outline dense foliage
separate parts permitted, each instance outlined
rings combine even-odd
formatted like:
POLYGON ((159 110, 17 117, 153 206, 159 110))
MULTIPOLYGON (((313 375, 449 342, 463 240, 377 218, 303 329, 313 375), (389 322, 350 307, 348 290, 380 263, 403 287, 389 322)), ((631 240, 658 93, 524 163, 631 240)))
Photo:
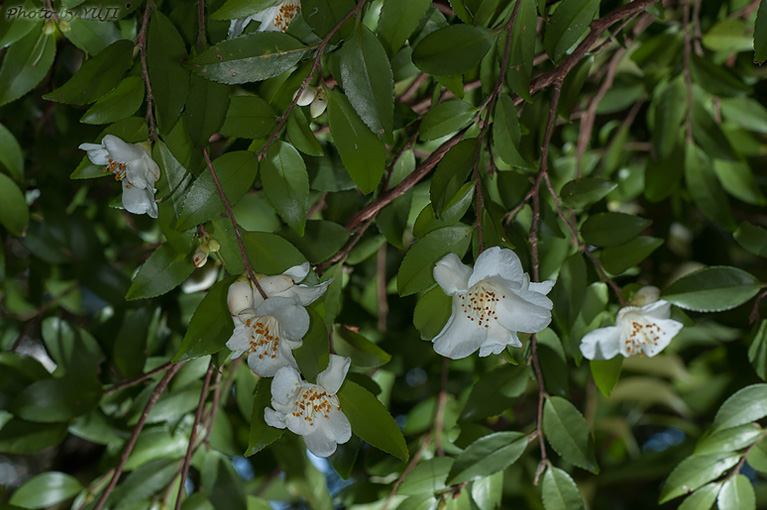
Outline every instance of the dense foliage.
POLYGON ((21 0, 0 10, 0 508, 251 510, 274 508, 441 509, 750 509, 767 507, 767 315, 760 304, 767 275, 765 71, 758 65, 767 59, 767 4, 744 0, 301 0, 151 0, 136 2, 21 0))

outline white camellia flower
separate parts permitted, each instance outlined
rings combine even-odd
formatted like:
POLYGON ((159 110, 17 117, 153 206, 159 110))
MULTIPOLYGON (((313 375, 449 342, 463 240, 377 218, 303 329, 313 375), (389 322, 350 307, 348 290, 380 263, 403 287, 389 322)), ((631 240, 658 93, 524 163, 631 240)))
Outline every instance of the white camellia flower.
POLYGON ((636 355, 652 357, 662 351, 682 328, 683 324, 670 318, 671 306, 667 301, 659 299, 658 288, 649 286, 640 289, 631 304, 620 309, 617 315, 615 326, 595 329, 583 337, 580 349, 584 357, 591 360, 609 360, 620 354, 626 357, 636 355))
POLYGON ((264 409, 264 419, 268 425, 282 429, 286 428, 295 433, 303 436, 308 450, 318 457, 328 457, 336 451, 337 445, 347 442, 351 437, 351 427, 349 421, 343 412, 336 394, 344 381, 350 365, 350 358, 330 354, 328 367, 317 376, 317 385, 303 381, 299 372, 294 367, 285 367, 278 370, 272 382, 271 390, 272 396, 271 402, 272 408, 264 409))
POLYGON ((268 299, 264 299, 247 278, 236 281, 229 287, 227 303, 236 327, 226 345, 233 353, 233 359, 247 353, 249 366, 253 372, 262 377, 272 377, 283 366, 297 367, 292 351, 302 345, 302 339, 308 330, 310 323, 309 315, 304 307, 312 303, 323 294, 332 280, 316 285, 295 284, 305 278, 309 271, 309 262, 290 268, 280 275, 268 276, 260 276, 258 280, 268 299))
POLYGON ((252 21, 258 21, 262 24, 258 27, 258 31, 274 31, 285 32, 292 21, 299 12, 301 8, 300 0, 278 0, 274 5, 248 17, 231 20, 228 36, 230 38, 236 37, 242 34, 247 25, 252 21))
POLYGON ((518 256, 511 250, 493 247, 484 251, 478 256, 473 270, 462 263, 457 255, 450 253, 438 262, 433 271, 434 278, 446 294, 452 297, 452 314, 442 331, 433 339, 435 352, 453 359, 464 358, 479 349, 479 355, 499 354, 509 345, 520 347, 521 343, 517 337, 517 332, 536 333, 547 327, 551 320, 552 302, 546 295, 554 285, 554 281, 530 282, 528 275, 523 270, 518 256))
POLYGON ((154 219, 158 217, 158 209, 154 199, 155 189, 154 185, 161 175, 158 165, 150 156, 145 147, 140 144, 130 144, 113 135, 106 135, 100 144, 83 143, 78 148, 86 151, 89 159, 93 164, 106 166, 104 171, 113 172, 116 180, 122 181, 123 192, 122 199, 124 208, 134 214, 147 214, 154 219))

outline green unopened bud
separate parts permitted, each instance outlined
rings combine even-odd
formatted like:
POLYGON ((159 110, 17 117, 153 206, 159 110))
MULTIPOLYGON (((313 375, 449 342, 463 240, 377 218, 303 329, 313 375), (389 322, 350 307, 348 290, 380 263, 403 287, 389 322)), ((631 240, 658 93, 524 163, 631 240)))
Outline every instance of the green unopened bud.
POLYGON ((59 19, 58 24, 59 30, 63 33, 67 33, 71 31, 71 26, 69 22, 67 20, 59 19))
POLYGON ((54 22, 50 20, 43 25, 42 32, 44 35, 49 36, 54 34, 56 30, 56 26, 54 22))

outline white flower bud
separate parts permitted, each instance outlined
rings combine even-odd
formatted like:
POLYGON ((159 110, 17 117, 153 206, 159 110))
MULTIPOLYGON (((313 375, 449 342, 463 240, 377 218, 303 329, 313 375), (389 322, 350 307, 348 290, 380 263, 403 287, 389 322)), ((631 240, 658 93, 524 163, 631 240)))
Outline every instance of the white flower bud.
POLYGON ((199 268, 203 267, 206 263, 208 258, 208 251, 203 249, 202 245, 195 253, 193 257, 193 262, 195 267, 199 268))
POLYGON ((319 88, 317 91, 316 98, 312 102, 310 108, 311 117, 315 118, 319 117, 326 110, 327 106, 327 93, 324 88, 319 88))
POLYGON ((631 301, 631 305, 641 307, 655 302, 659 300, 660 296, 660 291, 657 287, 653 286, 644 286, 638 290, 631 301))
POLYGON ((232 316, 235 317, 244 310, 254 307, 254 290, 248 280, 244 279, 245 280, 239 280, 231 284, 228 290, 227 303, 229 309, 232 316))
POLYGON ((299 106, 306 106, 312 103, 317 95, 317 89, 312 86, 308 86, 300 93, 302 94, 298 95, 299 91, 297 90, 293 97, 295 101, 297 96, 298 96, 296 103, 299 106))

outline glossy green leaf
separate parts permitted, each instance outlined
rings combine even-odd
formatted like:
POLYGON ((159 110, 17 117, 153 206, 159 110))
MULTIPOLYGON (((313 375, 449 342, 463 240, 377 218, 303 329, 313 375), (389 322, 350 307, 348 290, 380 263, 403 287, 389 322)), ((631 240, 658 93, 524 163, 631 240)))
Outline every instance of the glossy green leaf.
POLYGON ((754 333, 748 353, 749 360, 757 375, 763 380, 767 380, 767 319, 763 319, 760 324, 758 329, 754 333))
POLYGON ((198 75, 210 80, 227 84, 239 84, 265 80, 278 75, 292 68, 301 58, 307 50, 303 44, 292 36, 279 32, 253 32, 236 38, 222 41, 204 51, 190 61, 190 69, 198 75))
POLYGON ((760 2, 757 12, 755 23, 754 38, 754 62, 761 64, 767 59, 767 4, 760 2))
POLYGON ((685 179, 689 192, 700 211, 710 220, 732 231, 736 228, 728 200, 716 177, 711 161, 701 149, 693 145, 687 145, 685 155, 685 179))
POLYGON ((144 99, 145 88, 142 78, 135 76, 129 76, 124 79, 118 84, 116 88, 97 101, 81 117, 80 122, 88 124, 106 124, 129 117, 135 113, 141 105, 144 99))
POLYGON ((598 246, 615 246, 623 244, 635 238, 643 231, 651 225, 651 221, 642 217, 623 213, 610 212, 596 214, 588 218, 581 228, 581 232, 585 241, 590 244, 598 246))
POLYGON ((126 300, 132 300, 153 297, 167 293, 182 283, 195 269, 191 259, 186 253, 178 253, 167 242, 155 250, 141 267, 135 277, 126 295, 126 300))
POLYGON ((261 162, 261 179, 266 196, 280 216, 299 236, 303 236, 308 208, 309 186, 309 179, 303 159, 297 150, 287 142, 278 141, 270 146, 265 158, 261 162))
POLYGON ((597 474, 599 470, 594 452, 594 448, 590 430, 580 411, 564 398, 553 396, 545 402, 543 417, 543 428, 546 439, 551 445, 564 459, 573 464, 597 474))
POLYGON ((271 405, 271 378, 263 378, 258 380, 254 396, 254 400, 250 422, 250 431, 247 451, 245 455, 250 456, 259 452, 282 436, 284 429, 278 429, 267 425, 264 419, 264 409, 271 405))
POLYGON ((565 471, 551 465, 544 473, 541 490, 543 503, 545 510, 576 510, 585 508, 580 493, 576 484, 570 475, 565 471))
POLYGON ((354 433, 369 444, 406 462, 410 456, 403 436, 397 424, 386 409, 370 392, 354 382, 347 379, 342 386, 338 394, 342 410, 349 420, 354 433))
POLYGON ((767 205, 767 199, 761 191, 756 181, 752 170, 749 164, 744 161, 733 161, 713 160, 713 169, 724 190, 732 196, 752 205, 762 206, 767 205))
POLYGON ((132 60, 133 43, 128 40, 122 40, 114 43, 102 51, 96 56, 84 62, 82 66, 72 78, 63 85, 43 97, 49 100, 67 104, 81 105, 90 103, 104 96, 118 85, 122 73, 130 67, 132 60))
POLYGON ((595 383, 600 391, 605 397, 609 397, 619 380, 623 364, 623 356, 617 356, 610 360, 593 360, 589 361, 590 370, 595 383))
POLYGON ((412 58, 415 65, 424 72, 439 76, 451 76, 461 74, 478 65, 483 57, 491 48, 495 34, 488 29, 469 25, 452 25, 439 29, 431 33, 417 43, 413 50, 412 58))
POLYGON ((605 248, 602 252, 600 258, 603 267, 608 271, 614 274, 618 274, 638 264, 664 243, 663 239, 647 236, 640 236, 624 244, 617 246, 605 248))
MULTIPOLYGON (((259 166, 255 153, 248 151, 235 151, 226 153, 212 161, 216 175, 223 191, 231 205, 235 205, 250 188, 256 176, 259 166)), ((202 174, 196 179, 190 188, 182 205, 176 227, 183 230, 204 222, 225 211, 224 204, 220 197, 218 189, 208 168, 204 167, 202 174)))
POLYGON ((466 182, 450 200, 445 205, 438 219, 435 214, 433 206, 430 202, 419 214, 413 226, 413 236, 419 238, 436 229, 456 224, 462 219, 470 207, 472 203, 476 187, 473 182, 466 182))
POLYGON ((526 448, 528 441, 527 436, 519 432, 497 432, 482 437, 467 447, 457 458, 450 471, 447 482, 452 485, 485 477, 502 470, 515 462, 522 454, 526 448))
POLYGON ((450 201, 461 189, 472 171, 477 157, 478 139, 467 139, 461 141, 450 149, 438 164, 431 181, 430 195, 435 214, 439 217, 450 201))
POLYGON ((717 500, 719 510, 756 510, 756 499, 753 486, 750 480, 742 474, 738 474, 733 477, 725 481, 718 496, 717 500))
MULTIPOLYGON (((511 408, 516 398, 524 392, 530 379, 530 371, 528 367, 505 364, 482 375, 472 388, 459 418, 463 421, 474 421, 498 415, 511 408)), ((441 288, 436 288, 433 292, 442 292, 441 288)))
POLYGON ((366 367, 376 367, 387 364, 391 359, 391 355, 372 342, 362 335, 342 326, 337 326, 333 332, 333 344, 336 354, 350 358, 355 366, 366 367))
POLYGON ((506 95, 502 95, 497 102, 494 114, 494 120, 492 125, 494 146, 499 156, 508 164, 519 168, 530 169, 532 166, 520 153, 518 148, 521 138, 521 133, 516 110, 513 102, 510 97, 506 95))
POLYGON ((455 253, 461 258, 468 247, 473 229, 465 224, 434 230, 425 236, 409 249, 403 260, 398 272, 397 281, 398 291, 401 296, 413 294, 427 288, 435 282, 432 273, 435 263, 449 253, 455 253))
POLYGON ((15 416, 0 428, 0 452, 8 454, 26 454, 39 451, 62 442, 67 435, 67 423, 36 423, 25 421, 15 416))
POLYGON ((733 452, 744 449, 754 443, 757 439, 761 439, 763 430, 751 422, 740 426, 718 430, 710 433, 707 432, 698 442, 695 447, 694 454, 699 455, 718 453, 733 452))
POLYGON ((341 76, 345 93, 349 101, 365 124, 377 135, 390 134, 393 128, 394 100, 393 75, 389 61, 383 46, 376 36, 363 25, 357 25, 352 36, 345 41, 339 53, 341 76))
POLYGON ((271 0, 228 0, 211 14, 211 18, 218 20, 233 20, 239 18, 243 18, 258 13, 271 6, 274 2, 271 0))
POLYGON ((659 503, 662 504, 696 489, 721 476, 738 462, 740 455, 728 453, 720 453, 708 455, 691 456, 682 461, 671 473, 667 479, 661 491, 659 503))
POLYGON ((310 318, 310 324, 309 329, 303 338, 303 345, 293 351, 294 356, 298 364, 301 373, 305 379, 311 382, 316 382, 317 375, 326 368, 328 364, 330 349, 328 330, 325 326, 322 318, 313 308, 307 308, 310 318))
POLYGON ((17 99, 37 86, 47 74, 52 65, 56 52, 56 45, 55 38, 44 34, 36 29, 32 29, 29 33, 12 45, 5 54, 0 71, 0 106, 8 103, 17 99))
POLYGON ((554 12, 546 29, 544 37, 544 47, 548 55, 556 62, 560 61, 571 47, 587 32, 590 23, 599 11, 599 0, 564 0, 554 12))
POLYGON ((183 339, 181 346, 172 361, 176 362, 181 359, 193 359, 216 353, 224 348, 226 341, 230 338, 234 328, 230 312, 227 306, 228 288, 238 276, 235 275, 214 284, 197 307, 192 317, 183 339))
POLYGON ((221 84, 212 82, 192 74, 189 79, 189 88, 187 100, 183 113, 183 117, 193 147, 201 147, 208 142, 213 133, 217 132, 224 122, 229 100, 229 87, 221 84))
POLYGON ((347 98, 339 92, 333 90, 328 93, 328 118, 332 135, 345 168, 362 193, 366 194, 370 193, 375 189, 383 174, 386 156, 385 144, 375 136, 359 117, 347 98))
POLYGON ((426 493, 431 494, 443 490, 447 487, 446 480, 449 471, 454 463, 454 459, 447 457, 436 457, 418 463, 401 485, 398 491, 400 494, 413 496, 426 493))
POLYGON ((148 500, 155 494, 166 488, 177 475, 178 461, 166 458, 160 458, 146 463, 128 475, 118 486, 107 501, 108 506, 114 504, 117 509, 129 508, 133 504, 148 500))
POLYGON ((339 224, 325 220, 307 220, 303 236, 299 236, 294 230, 285 228, 277 233, 286 239, 305 255, 307 260, 314 264, 320 263, 329 259, 339 251, 346 243, 350 236, 349 231, 339 224))
POLYGON ((444 293, 441 288, 435 287, 422 295, 415 307, 413 315, 413 322, 415 326, 420 332, 421 338, 425 340, 430 340, 436 336, 443 328, 451 314, 451 306, 452 298, 444 293))
POLYGON ((176 122, 186 101, 190 85, 189 71, 181 64, 187 57, 187 51, 184 42, 175 25, 161 12, 156 11, 150 18, 147 41, 147 65, 159 128, 164 133, 169 132, 176 122))
POLYGON ((0 168, 4 167, 11 177, 19 181, 23 179, 24 171, 24 156, 20 145, 12 133, 2 124, 0 124, 0 168))
POLYGON ((456 100, 454 101, 447 101, 439 104, 430 109, 424 116, 420 126, 419 135, 420 139, 424 141, 431 141, 454 133, 466 126, 471 122, 475 114, 475 109, 468 103, 456 100))
POLYGON ((246 138, 257 138, 269 135, 276 126, 276 115, 271 105, 259 96, 235 96, 231 98, 225 120, 220 130, 223 135, 246 138))
POLYGON ((77 479, 70 475, 60 472, 52 471, 39 474, 28 480, 13 493, 9 501, 12 504, 27 508, 36 509, 54 506, 75 496, 83 487, 77 479))
POLYGON ((713 427, 714 431, 740 426, 760 419, 767 416, 767 384, 754 384, 741 389, 729 397, 722 405, 714 418, 713 427))
POLYGON ((84 377, 98 375, 99 365, 105 356, 95 338, 91 334, 84 330, 73 326, 59 317, 48 317, 41 322, 41 335, 48 354, 57 364, 59 369, 70 375, 84 377))
POLYGON ((388 0, 382 5, 378 29, 381 40, 389 55, 394 56, 415 30, 431 4, 430 0, 388 0))
POLYGON ((97 380, 81 378, 78 373, 63 378, 47 379, 34 382, 28 386, 12 400, 9 409, 14 415, 24 420, 42 423, 64 422, 88 412, 96 407, 101 397, 101 387, 97 380))
POLYGON ((560 193, 563 202, 567 207, 579 209, 599 201, 617 187, 617 184, 611 181, 597 178, 584 177, 570 181, 564 185, 560 193))
POLYGON ((323 156, 324 154, 322 147, 311 129, 310 122, 306 115, 299 110, 295 110, 289 116, 286 125, 286 132, 288 140, 295 148, 304 153, 313 156, 323 156))
POLYGON ((716 500, 716 499, 721 487, 721 483, 709 483, 697 489, 680 504, 679 510, 710 510, 716 500))
POLYGON ((767 133, 767 108, 757 101, 751 98, 744 96, 737 96, 739 97, 721 98, 721 112, 723 117, 728 121, 748 130, 760 133, 767 133))
POLYGON ((536 45, 536 26, 538 17, 535 0, 520 0, 520 4, 512 32, 511 48, 506 76, 506 80, 512 90, 518 95, 527 101, 532 103, 532 98, 529 91, 536 45))
POLYGON ((661 161, 666 160, 671 154, 680 137, 680 126, 685 116, 687 109, 687 92, 683 77, 680 75, 661 89, 656 90, 652 103, 654 114, 654 122, 652 128, 652 142, 655 152, 656 160, 661 161))
POLYGON ((4 227, 12 234, 20 237, 29 224, 29 211, 24 196, 15 182, 5 174, 0 174, 0 201, 3 205, 0 208, 0 223, 4 227))
POLYGON ((695 311, 712 312, 732 309, 751 299, 760 290, 760 284, 752 275, 740 269, 726 266, 712 266, 695 271, 678 279, 663 291, 662 298, 682 308, 695 311))
MULTIPOLYGON (((329 34, 332 29, 336 27, 341 20, 355 7, 356 3, 354 0, 302 0, 302 10, 304 18, 307 24, 318 36, 323 38, 329 34)), ((350 20, 338 31, 335 37, 330 40, 334 45, 338 37, 347 37, 354 20, 350 20)))
MULTIPOLYGON (((256 273, 269 274, 278 274, 295 265, 303 263, 306 259, 299 250, 284 238, 276 234, 265 232, 242 232, 243 243, 251 265, 256 273)), ((233 232, 231 224, 228 218, 220 218, 220 220, 214 220, 217 232, 214 236, 221 245, 220 255, 226 264, 229 272, 235 274, 244 272, 240 251, 233 232)))

